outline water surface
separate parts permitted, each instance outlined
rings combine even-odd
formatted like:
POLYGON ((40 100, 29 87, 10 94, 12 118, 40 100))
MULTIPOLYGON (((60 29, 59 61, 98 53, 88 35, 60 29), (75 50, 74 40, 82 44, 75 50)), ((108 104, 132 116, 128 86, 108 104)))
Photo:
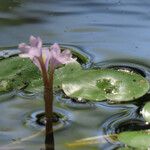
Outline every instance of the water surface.
MULTIPOLYGON (((0 47, 3 49, 18 45, 18 43, 27 41, 30 35, 40 36, 45 43, 52 43, 57 42, 63 44, 77 46, 94 56, 94 62, 105 62, 109 60, 123 60, 127 62, 132 62, 142 64, 149 66, 150 60, 149 58, 150 54, 150 9, 150 0, 91 0, 93 1, 87 0, 82 1, 80 0, 28 0, 0 0, 0 47)), ((56 109, 60 109, 65 110, 65 114, 68 118, 68 124, 63 129, 59 130, 54 133, 55 139, 55 150, 70 150, 71 148, 65 145, 79 139, 95 136, 98 136, 109 133, 107 126, 112 128, 111 132, 113 133, 114 120, 124 118, 125 121, 131 118, 136 118, 136 105, 111 105, 104 102, 98 103, 89 107, 89 105, 84 108, 83 105, 69 104, 56 100, 55 105, 56 109), (134 108, 135 111, 130 111, 134 108), (127 112, 124 110, 130 110, 127 112)), ((43 102, 42 97, 26 96, 24 97, 17 94, 14 97, 8 98, 0 103, 0 114, 5 114, 0 116, 0 146, 2 147, 4 144, 7 149, 8 144, 19 139, 35 134, 41 131, 43 129, 28 124, 28 120, 32 114, 43 109, 43 102)), ((41 134, 29 140, 15 144, 12 147, 28 150, 30 149, 35 150, 44 148, 44 135, 42 132, 41 134)), ((73 148, 79 150, 86 150, 113 149, 116 145, 104 139, 95 144, 90 146, 73 148)))
POLYGON ((88 51, 95 56, 95 61, 100 61, 114 59, 128 59, 149 65, 149 57, 150 53, 149 49, 150 45, 149 43, 150 37, 149 31, 150 23, 150 17, 149 12, 150 0, 106 0, 91 0, 93 1, 86 0, 82 1, 78 0, 60 0, 62 1, 54 0, 36 0, 36 2, 33 0, 29 0, 25 1, 21 0, 10 0, 6 1, 2 0, 0 2, 0 46, 9 46, 16 45, 22 41, 26 41, 31 34, 41 36, 44 41, 50 43, 56 42, 75 45, 79 46, 88 51))

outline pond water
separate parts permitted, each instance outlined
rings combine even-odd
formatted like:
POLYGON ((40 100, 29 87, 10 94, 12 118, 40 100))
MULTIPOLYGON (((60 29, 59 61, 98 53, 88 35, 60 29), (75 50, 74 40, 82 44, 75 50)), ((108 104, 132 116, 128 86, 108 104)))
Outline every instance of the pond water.
MULTIPOLYGON (((88 54, 94 64, 93 67, 99 67, 100 65, 103 67, 109 66, 109 64, 123 64, 132 65, 129 63, 137 64, 141 70, 146 70, 150 65, 150 49, 149 51, 150 45, 149 43, 150 39, 149 29, 150 31, 150 16, 149 14, 150 0, 101 0, 83 0, 63 0, 59 1, 53 0, 25 0, 0 0, 0 50, 12 49, 21 42, 27 41, 30 35, 40 36, 45 43, 52 43, 56 42, 70 46, 77 47, 88 54)), ((54 127, 55 149, 58 150, 68 150, 72 149, 81 150, 111 150, 121 146, 122 144, 102 136, 108 134, 115 134, 119 125, 132 120, 138 123, 144 119, 139 114, 139 104, 135 103, 125 104, 113 104, 105 102, 89 103, 78 103, 61 100, 60 96, 56 95, 54 104, 56 113, 58 112, 65 116, 60 122, 59 124, 54 127), (67 146, 74 141, 95 136, 95 144, 89 144, 85 146, 67 146)), ((44 127, 36 123, 36 114, 42 111, 44 106, 43 101, 42 94, 35 95, 31 93, 17 93, 9 93, 3 97, 0 97, 0 149, 18 149, 31 150, 44 149, 44 127), (21 141, 18 139, 24 139, 21 141)))

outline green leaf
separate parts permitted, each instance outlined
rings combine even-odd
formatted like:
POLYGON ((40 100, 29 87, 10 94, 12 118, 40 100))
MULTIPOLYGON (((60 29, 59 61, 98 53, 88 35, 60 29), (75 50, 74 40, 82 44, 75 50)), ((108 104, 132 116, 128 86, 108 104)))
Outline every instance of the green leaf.
POLYGON ((119 141, 131 147, 142 150, 148 150, 146 149, 150 148, 150 131, 148 130, 144 130, 146 131, 129 131, 120 133, 118 136, 119 141))
MULTIPOLYGON (((133 73, 129 73, 115 70, 111 69, 87 70, 83 70, 80 64, 76 62, 77 63, 71 63, 64 66, 55 70, 55 77, 54 86, 55 90, 63 89, 66 95, 73 98, 90 100, 93 101, 99 101, 107 99, 117 102, 130 101, 138 98, 144 95, 149 89, 149 82, 144 78, 140 75, 133 73)), ((13 57, 0 61, 0 66, 1 70, 0 75, 0 80, 9 80, 13 83, 13 88, 18 89, 25 88, 31 91, 40 90, 43 88, 43 84, 40 73, 36 66, 28 59, 24 59, 17 57, 13 57)))
POLYGON ((77 62, 74 63, 70 63, 66 65, 63 67, 61 67, 55 70, 55 73, 54 78, 55 76, 54 82, 54 86, 57 87, 62 88, 62 83, 65 81, 69 81, 67 80, 73 77, 76 78, 77 73, 81 71, 82 69, 81 65, 77 62))
POLYGON ((10 57, 12 58, 5 59, 0 61, 0 80, 3 84, 5 80, 6 81, 9 81, 8 84, 12 84, 6 87, 12 86, 11 87, 14 89, 20 89, 26 86, 31 83, 31 81, 35 79, 39 79, 40 77, 40 73, 35 65, 28 59, 24 59, 17 57, 10 57))
POLYGON ((146 103, 141 112, 145 120, 150 123, 150 102, 146 103))
MULTIPOLYGON (((59 79, 59 84, 61 84, 64 91, 66 95, 73 98, 90 100, 93 101, 99 101, 107 99, 117 102, 128 101, 136 99, 144 95, 149 89, 149 82, 144 78, 140 75, 133 73, 129 73, 115 70, 111 69, 88 70, 83 70, 80 66, 76 69, 69 70, 70 66, 66 65, 65 67, 58 70, 57 70, 56 74, 56 78, 57 84, 59 79)), ((72 66, 73 68, 73 63, 72 66)), ((76 66, 77 68, 77 63, 76 66)))
MULTIPOLYGON (((1 51, 0 56, 0 80, 3 83, 7 81, 9 81, 8 84, 14 89, 21 89, 26 87, 26 90, 34 91, 38 91, 43 89, 43 82, 39 71, 35 65, 28 59, 23 59, 16 56, 19 52, 19 51, 15 49, 13 50, 7 50, 1 51), (11 82, 11 86, 10 84, 11 82)), ((72 51, 74 57, 76 57, 78 61, 82 64, 89 64, 90 62, 90 57, 85 53, 80 51, 78 48, 69 46, 61 46, 61 50, 68 49, 71 51, 72 51)), ((2 93, 2 91, 8 91, 11 89, 9 88, 7 89, 3 87, 0 87, 0 93, 2 93)))

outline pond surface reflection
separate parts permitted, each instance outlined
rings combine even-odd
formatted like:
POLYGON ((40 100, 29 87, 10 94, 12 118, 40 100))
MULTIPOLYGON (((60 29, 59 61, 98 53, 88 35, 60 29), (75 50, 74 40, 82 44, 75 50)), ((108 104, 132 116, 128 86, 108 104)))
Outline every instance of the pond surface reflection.
MULTIPOLYGON (((53 0, 6 0, 0 0, 0 49, 2 50, 14 46, 23 41, 26 41, 30 35, 40 36, 45 43, 52 43, 57 42, 63 44, 70 45, 78 47, 94 56, 94 62, 104 62, 101 64, 105 64, 119 62, 128 62, 143 65, 147 68, 150 63, 150 39, 150 16, 149 12, 150 2, 149 0, 101 0, 83 0, 63 0, 59 1, 53 0)), ((111 134, 115 132, 116 123, 114 120, 126 121, 137 117, 136 111, 137 107, 136 104, 122 105, 115 105, 102 102, 94 104, 92 103, 86 103, 86 105, 72 101, 70 102, 66 99, 62 99, 60 93, 56 95, 55 106, 59 109, 65 110, 65 114, 68 118, 67 126, 58 131, 54 131, 55 145, 55 150, 68 150, 73 149, 66 145, 76 140, 89 137, 99 136, 110 133, 111 134)), ((0 150, 9 149, 18 149, 31 150, 44 149, 44 140, 45 140, 43 127, 37 129, 36 122, 27 122, 26 118, 32 119, 28 117, 40 110, 43 110, 44 105, 42 95, 38 95, 30 93, 24 95, 16 93, 9 93, 0 98, 0 150)), ((103 137, 98 143, 89 145, 84 147, 74 147, 74 149, 81 150, 87 150, 112 149, 116 147, 118 143, 116 145, 103 137)), ((146 75, 150 73, 146 71, 146 75)))
POLYGON ((0 40, 0 46, 9 46, 16 45, 22 41, 26 41, 31 34, 41 36, 44 42, 52 43, 57 42, 75 45, 81 47, 89 52, 95 56, 95 61, 99 62, 100 61, 114 59, 126 59, 143 63, 149 65, 149 57, 150 53, 149 48, 149 42, 150 36, 149 32, 150 20, 149 10, 147 9, 150 5, 150 0, 144 0, 143 1, 137 0, 111 0, 107 1, 103 0, 91 0, 93 1, 86 0, 82 1, 78 0, 75 1, 71 0, 63 0, 59 1, 51 0, 36 0, 36 2, 32 0, 25 1, 21 0, 0 1, 0 31, 1 35, 0 40))

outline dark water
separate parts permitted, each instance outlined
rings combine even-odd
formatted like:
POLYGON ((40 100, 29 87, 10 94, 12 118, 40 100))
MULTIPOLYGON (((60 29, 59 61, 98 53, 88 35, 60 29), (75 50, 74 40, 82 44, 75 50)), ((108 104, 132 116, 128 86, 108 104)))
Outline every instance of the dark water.
POLYGON ((56 42, 75 45, 79 46, 88 51, 95 56, 95 62, 106 60, 115 59, 128 59, 149 65, 150 48, 150 33, 149 35, 150 27, 150 1, 148 0, 88 0, 80 1, 82 0, 60 0, 62 1, 54 0, 8 0, 0 0, 0 46, 9 46, 16 45, 22 41, 26 41, 31 34, 41 36, 44 42, 56 42))
MULTIPOLYGON (((132 62, 147 66, 149 66, 150 61, 149 57, 150 53, 150 0, 144 0, 84 0, 85 1, 77 0, 24 0, 0 0, 0 47, 4 48, 18 45, 18 43, 27 41, 30 35, 40 36, 45 43, 52 43, 57 42, 63 44, 71 45, 79 47, 94 56, 94 62, 101 62, 111 60, 122 60, 128 62, 132 62)), ((67 119, 63 120, 56 128, 55 137, 55 150, 68 150, 72 149, 81 150, 100 150, 98 149, 111 150, 121 143, 114 143, 104 138, 100 138, 98 142, 89 146, 73 148, 65 145, 79 139, 98 136, 105 134, 110 134, 115 133, 116 122, 113 120, 119 120, 122 122, 134 118, 140 119, 139 118, 136 113, 137 106, 131 104, 127 105, 112 105, 104 102, 95 104, 90 104, 86 105, 62 102, 63 101, 55 100, 55 110, 65 115, 67 119)), ((19 94, 10 98, 11 93, 6 100, 0 103, 0 114, 6 114, 0 116, 0 150, 8 149, 12 148, 16 149, 35 150, 44 148, 44 133, 42 132, 43 128, 35 124, 34 120, 35 114, 43 109, 43 101, 41 96, 29 95, 20 96, 19 94), (8 144, 17 140, 34 135, 36 136, 20 142, 9 145, 8 144)))

